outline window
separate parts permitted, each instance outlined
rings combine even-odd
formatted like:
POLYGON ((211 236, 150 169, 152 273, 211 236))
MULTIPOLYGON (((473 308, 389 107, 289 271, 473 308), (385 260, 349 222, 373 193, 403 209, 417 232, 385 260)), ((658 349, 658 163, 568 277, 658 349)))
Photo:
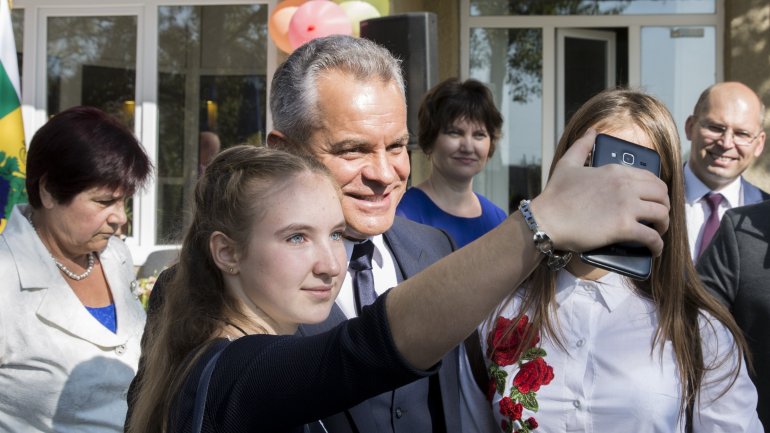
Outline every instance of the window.
POLYGON ((689 151, 689 144, 686 139, 684 128, 685 119, 692 113, 696 101, 703 90, 717 81, 715 52, 714 51, 716 30, 713 26, 695 27, 660 27, 650 26, 641 28, 641 82, 644 89, 660 98, 668 107, 677 124, 685 158, 689 151))
POLYGON ((538 29, 499 29, 475 28, 471 31, 471 53, 470 76, 483 82, 488 83, 495 97, 495 102, 504 118, 503 133, 496 152, 474 184, 474 188, 483 191, 485 195, 504 209, 515 210, 522 199, 530 198, 539 193, 541 186, 542 151, 540 146, 542 129, 542 31, 538 29))
POLYGON ((679 126, 683 147, 688 148, 682 125, 703 89, 721 79, 722 43, 720 37, 724 4, 715 0, 628 0, 624 1, 566 0, 535 1, 513 0, 461 0, 461 65, 464 77, 478 78, 489 86, 504 117, 504 134, 499 143, 497 153, 474 183, 474 190, 488 197, 500 207, 513 211, 521 198, 536 196, 546 182, 555 145, 572 112, 600 90, 618 84, 642 89, 658 97, 667 104, 679 126))
POLYGON ((667 1, 653 0, 544 0, 540 1, 518 0, 470 0, 470 12, 471 16, 494 15, 628 15, 653 14, 692 14, 715 13, 715 0, 671 0, 667 1))
POLYGON ((48 0, 17 0, 12 15, 18 52, 25 45, 35 47, 35 54, 24 58, 22 107, 28 139, 53 114, 75 105, 97 106, 117 116, 133 129, 152 159, 157 171, 150 184, 135 195, 128 208, 130 223, 125 229, 135 262, 142 263, 147 254, 161 244, 177 243, 189 219, 192 188, 207 159, 220 150, 239 143, 262 144, 268 127, 267 101, 268 81, 277 62, 278 53, 267 36, 268 4, 275 4, 278 0, 208 0, 194 3, 190 0, 152 0, 128 4, 122 0, 52 2, 48 0), (35 26, 24 26, 24 16, 35 17, 35 26))
POLYGON ((136 16, 110 16, 68 17, 49 17, 47 21, 46 59, 47 79, 47 113, 49 117, 67 108, 79 105, 85 105, 97 107, 123 120, 129 128, 133 128, 136 85, 137 21, 136 16))
POLYGON ((158 134, 156 243, 181 243, 180 235, 189 222, 192 196, 195 182, 207 163, 218 151, 236 144, 246 143, 261 145, 266 133, 266 72, 268 43, 267 32, 267 5, 227 5, 223 6, 161 6, 158 10, 158 134))

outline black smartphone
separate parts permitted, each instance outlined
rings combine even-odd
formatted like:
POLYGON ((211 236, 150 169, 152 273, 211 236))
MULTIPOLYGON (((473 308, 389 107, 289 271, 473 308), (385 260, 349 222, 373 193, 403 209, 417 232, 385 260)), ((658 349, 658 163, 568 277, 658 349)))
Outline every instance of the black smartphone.
MULTIPOLYGON (((646 247, 639 243, 633 242, 625 242, 607 246, 580 254, 580 259, 589 264, 636 279, 645 280, 650 277, 652 266, 652 254, 646 247)), ((591 166, 596 167, 608 164, 620 164, 646 170, 660 177, 660 157, 656 151, 606 134, 598 134, 592 151, 591 166)))

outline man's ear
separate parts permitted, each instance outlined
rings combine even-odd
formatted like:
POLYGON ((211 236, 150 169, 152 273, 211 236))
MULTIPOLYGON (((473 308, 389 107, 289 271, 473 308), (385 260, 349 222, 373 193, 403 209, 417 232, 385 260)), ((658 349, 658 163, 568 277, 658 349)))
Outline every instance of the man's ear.
POLYGON ((266 141, 267 147, 280 149, 283 150, 287 149, 289 147, 290 143, 287 137, 281 132, 276 130, 273 130, 268 133, 266 141))
POLYGON ((280 131, 274 130, 268 134, 266 141, 267 147, 310 158, 314 158, 315 156, 308 144, 304 143, 301 144, 293 141, 280 131))
POLYGON ((758 142, 756 149, 755 147, 754 155, 755 157, 759 157, 763 151, 765 143, 766 137, 764 130, 762 130, 757 138, 758 142))
POLYGON ((694 115, 690 115, 686 120, 685 125, 685 129, 686 137, 688 140, 692 140, 691 128, 694 126, 697 120, 695 116, 694 115))
POLYGON ((235 242, 225 234, 219 231, 214 231, 210 237, 209 242, 209 246, 212 258, 218 268, 225 274, 237 274, 239 271, 239 264, 240 256, 235 242))

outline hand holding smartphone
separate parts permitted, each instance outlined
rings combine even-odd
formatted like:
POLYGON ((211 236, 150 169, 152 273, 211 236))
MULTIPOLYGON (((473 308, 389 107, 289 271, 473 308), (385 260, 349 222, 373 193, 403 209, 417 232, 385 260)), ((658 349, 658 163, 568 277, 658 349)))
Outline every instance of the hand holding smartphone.
MULTIPOLYGON (((589 264, 636 279, 645 280, 650 277, 652 265, 652 254, 647 248, 636 242, 624 242, 607 246, 580 254, 580 259, 589 264)), ((660 157, 654 150, 605 134, 597 134, 591 160, 591 166, 595 167, 615 163, 646 170, 660 177, 660 157)))

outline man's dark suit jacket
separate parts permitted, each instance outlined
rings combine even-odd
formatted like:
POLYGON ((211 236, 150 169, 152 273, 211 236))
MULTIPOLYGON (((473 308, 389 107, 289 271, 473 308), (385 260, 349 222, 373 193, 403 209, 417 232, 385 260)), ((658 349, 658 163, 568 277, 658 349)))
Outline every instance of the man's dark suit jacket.
MULTIPOLYGON (((344 412, 323 420, 325 426, 330 433, 430 433, 429 426, 430 415, 427 403, 428 393, 439 391, 431 386, 430 380, 437 381, 435 376, 411 384, 370 399, 344 412)), ((404 218, 396 217, 393 225, 383 236, 395 259, 396 269, 399 282, 411 277, 453 251, 453 242, 447 234, 431 227, 413 222, 404 218)), ((459 396, 458 349, 455 348, 443 358, 441 368, 437 374, 444 417, 444 426, 433 426, 434 431, 461 432, 459 414, 460 401, 459 396)), ((321 324, 300 326, 300 334, 311 335, 330 329, 346 318, 341 310, 335 305, 328 319, 321 324)))
POLYGON ((751 376, 758 391, 758 413, 766 431, 770 431, 770 332, 767 325, 770 314, 770 201, 765 201, 760 203, 728 210, 722 218, 719 230, 697 263, 697 269, 706 287, 716 294, 720 301, 729 307, 735 319, 747 338, 753 357, 755 372, 751 376))
MULTIPOLYGON (((323 420, 324 426, 329 433, 436 433, 440 432, 461 433, 459 383, 459 353, 457 347, 444 357, 438 374, 372 398, 346 411, 323 420), (431 412, 443 414, 443 425, 435 425, 430 429, 431 412), (442 403, 440 408, 430 407, 428 394, 431 402, 442 403)), ((454 250, 454 245, 449 235, 431 227, 413 222, 397 216, 393 225, 383 236, 395 259, 398 281, 402 281, 414 275, 454 250)), ((151 295, 146 328, 156 319, 162 300, 163 286, 169 282, 174 271, 173 267, 160 274, 151 295)), ((328 319, 320 324, 300 326, 300 335, 313 335, 330 329, 345 319, 344 313, 335 304, 328 319)), ((129 413, 131 413, 136 377, 130 387, 128 395, 129 413)), ((143 357, 139 364, 137 379, 141 376, 143 369, 143 357)))

